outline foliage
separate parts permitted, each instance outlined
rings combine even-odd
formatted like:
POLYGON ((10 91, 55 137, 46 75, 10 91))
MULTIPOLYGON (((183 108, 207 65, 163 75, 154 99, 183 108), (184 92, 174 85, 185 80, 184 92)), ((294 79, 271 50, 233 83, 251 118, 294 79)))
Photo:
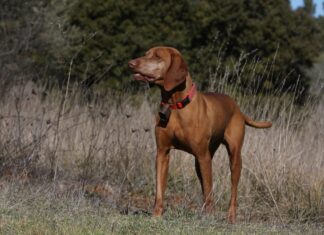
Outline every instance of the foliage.
MULTIPOLYGON (((79 0, 67 1, 50 0, 40 4, 33 0, 29 0, 23 8, 25 12, 15 19, 6 17, 3 25, 12 29, 23 28, 14 26, 16 22, 22 25, 38 23, 38 27, 33 37, 29 38, 33 43, 29 45, 25 58, 32 64, 35 71, 45 71, 49 78, 64 83, 68 77, 88 87, 98 82, 117 89, 130 82, 127 61, 144 53, 148 48, 159 45, 175 46, 182 52, 196 81, 200 83, 203 89, 207 88, 209 78, 216 73, 220 75, 230 71, 229 83, 236 82, 237 74, 242 72, 240 68, 233 67, 233 62, 239 58, 245 62, 245 74, 242 74, 241 88, 246 89, 254 84, 259 91, 271 91, 284 84, 285 90, 290 90, 298 84, 304 91, 308 90, 310 79, 305 73, 305 69, 311 66, 323 48, 320 43, 323 38, 323 29, 313 16, 314 4, 310 1, 305 1, 306 6, 295 11, 292 10, 288 0, 271 0, 267 1, 249 0, 239 1, 235 0, 221 1, 201 0, 161 1, 145 0, 141 1, 129 0, 114 1, 110 0, 84 1, 79 0), (258 61, 258 67, 253 66, 247 61, 258 61), (251 73, 255 74, 256 81, 251 80, 251 73), (264 70, 269 70, 268 76, 264 76, 264 70)), ((13 0, 11 5, 6 3, 5 5, 14 7, 19 4, 13 0)), ((5 27, 0 27, 1 32, 5 32, 5 27)))
MULTIPOLYGON (((324 16, 320 16, 317 18, 317 22, 323 33, 324 31, 324 16)), ((323 41, 324 39, 324 37, 322 36, 323 41)), ((323 7, 324 9, 324 6, 323 7)))
POLYGON ((75 34, 67 34, 72 38, 70 47, 68 48, 70 55, 77 54, 76 61, 73 73, 87 83, 91 83, 105 78, 111 86, 120 86, 128 74, 127 67, 127 61, 133 57, 140 55, 150 47, 158 45, 172 45, 176 47, 190 45, 190 38, 185 37, 190 34, 189 30, 186 26, 189 21, 189 15, 182 13, 188 11, 190 5, 185 1, 175 5, 173 1, 167 1, 155 3, 149 0, 139 2, 134 0, 132 1, 99 1, 93 2, 77 1, 65 12, 68 20, 68 30, 72 29, 75 30, 75 34))
MULTIPOLYGON (((274 0, 268 1, 239 1, 234 0, 226 1, 182 1, 175 3, 171 1, 156 2, 148 0, 142 1, 102 1, 93 2, 76 1, 66 12, 69 26, 78 32, 70 48, 70 55, 77 53, 74 75, 90 82, 106 79, 110 85, 118 86, 124 81, 128 82, 127 60, 142 54, 150 47, 158 45, 165 45, 177 47, 185 56, 195 77, 203 86, 208 85, 207 80, 220 63, 224 63, 222 73, 227 66, 231 69, 234 58, 239 58, 242 53, 250 53, 249 61, 252 57, 260 62, 255 72, 259 75, 257 84, 261 90, 271 90, 283 85, 284 77, 286 90, 296 86, 297 80, 302 88, 308 90, 309 80, 303 73, 303 69, 311 66, 320 49, 320 29, 315 23, 314 18, 304 9, 295 12, 290 9, 289 1, 274 0), (264 77, 263 72, 271 65, 271 76, 264 77)), ((247 70, 242 83, 242 88, 250 86, 251 81, 248 74, 252 72, 247 70)), ((235 80, 235 74, 233 74, 231 81, 235 80)))
POLYGON ((44 58, 45 56, 41 51, 42 46, 43 46, 39 39, 39 35, 42 30, 43 24, 44 13, 42 10, 44 5, 44 1, 39 1, 31 0, 21 3, 21 1, 13 0, 2 3, 0 27, 0 32, 1 36, 0 41, 0 67, 2 68, 0 77, 3 81, 6 77, 6 74, 16 75, 10 78, 6 78, 11 80, 19 78, 21 74, 26 75, 27 71, 31 70, 36 61, 35 56, 44 58))

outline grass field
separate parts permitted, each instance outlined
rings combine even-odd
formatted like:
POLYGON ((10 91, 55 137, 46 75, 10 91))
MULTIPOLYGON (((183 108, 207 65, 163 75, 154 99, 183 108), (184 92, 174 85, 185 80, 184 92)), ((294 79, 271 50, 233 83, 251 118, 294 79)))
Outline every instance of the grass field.
POLYGON ((204 217, 191 211, 180 209, 169 209, 165 214, 163 218, 156 219, 147 214, 140 211, 120 211, 112 204, 101 198, 87 195, 81 190, 70 191, 69 193, 59 194, 56 183, 31 185, 30 183, 17 184, 17 182, 9 183, 1 185, 0 211, 0 233, 8 235, 11 234, 43 234, 323 234, 324 230, 323 226, 319 224, 309 223, 298 223, 282 224, 267 222, 253 222, 241 219, 239 223, 235 225, 230 225, 223 219, 216 215, 214 216, 204 217))
POLYGON ((271 120, 275 123, 272 128, 267 130, 258 130, 248 127, 242 152, 243 160, 242 176, 239 186, 238 207, 238 223, 233 226, 228 225, 226 219, 230 190, 230 175, 226 150, 221 146, 213 160, 214 198, 216 205, 216 212, 214 216, 205 216, 201 214, 202 200, 200 187, 195 173, 193 157, 179 151, 173 151, 171 160, 166 198, 166 213, 162 219, 155 219, 150 216, 154 198, 155 156, 154 127, 156 109, 159 96, 155 90, 145 91, 136 96, 114 93, 101 94, 86 102, 81 91, 73 86, 60 93, 56 90, 48 91, 31 83, 23 83, 7 88, 0 100, 1 107, 0 112, 0 230, 2 234, 146 234, 150 233, 159 234, 181 233, 188 234, 277 234, 322 234, 324 230, 324 138, 323 103, 309 100, 304 106, 294 106, 294 96, 282 95, 275 97, 271 95, 266 96, 236 93, 235 87, 227 87, 220 82, 210 88, 232 95, 239 104, 243 112, 255 119, 271 120))

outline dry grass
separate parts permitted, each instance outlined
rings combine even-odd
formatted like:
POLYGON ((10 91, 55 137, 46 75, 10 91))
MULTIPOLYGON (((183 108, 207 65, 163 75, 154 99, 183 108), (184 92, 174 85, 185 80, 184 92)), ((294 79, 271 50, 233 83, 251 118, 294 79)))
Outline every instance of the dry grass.
MULTIPOLYGON (((82 93, 76 88, 71 88, 61 94, 54 90, 45 94, 43 88, 30 83, 13 86, 6 91, 0 100, 0 136, 1 190, 18 187, 17 194, 21 197, 26 193, 25 187, 35 189, 34 198, 43 198, 45 190, 36 187, 49 187, 53 197, 47 198, 46 204, 54 205, 63 194, 69 206, 79 207, 77 200, 84 202, 95 199, 104 207, 113 208, 113 214, 106 215, 119 221, 119 212, 130 214, 146 214, 152 207, 154 191, 155 156, 154 128, 156 103, 151 101, 158 99, 154 92, 146 91, 144 95, 132 96, 125 94, 107 94, 94 99, 90 102, 83 102, 82 93)), ((235 90, 219 85, 219 89, 235 97, 244 112, 255 119, 269 119, 275 122, 270 130, 259 130, 248 128, 242 153, 243 159, 243 169, 239 189, 239 206, 238 217, 239 223, 255 223, 264 222, 281 226, 288 223, 299 224, 321 224, 324 220, 324 138, 323 103, 316 105, 310 101, 303 107, 295 108, 292 97, 285 96, 273 97, 238 95, 235 90)), ((178 220, 182 216, 193 219, 199 217, 202 204, 200 188, 195 174, 193 157, 179 151, 173 151, 167 194, 168 211, 166 217, 176 214, 178 220)), ((213 161, 214 189, 217 212, 213 220, 224 221, 228 207, 230 184, 228 161, 225 149, 221 147, 217 152, 213 161)), ((1 195, 1 210, 9 214, 8 218, 1 218, 1 226, 15 226, 15 216, 19 217, 18 221, 38 220, 37 210, 30 213, 36 213, 34 217, 24 218, 27 209, 11 216, 14 190, 1 195)), ((84 208, 91 211, 100 208, 91 204, 84 208)), ((141 222, 150 224, 150 219, 145 219, 141 222)), ((28 204, 23 201, 22 206, 28 204)))

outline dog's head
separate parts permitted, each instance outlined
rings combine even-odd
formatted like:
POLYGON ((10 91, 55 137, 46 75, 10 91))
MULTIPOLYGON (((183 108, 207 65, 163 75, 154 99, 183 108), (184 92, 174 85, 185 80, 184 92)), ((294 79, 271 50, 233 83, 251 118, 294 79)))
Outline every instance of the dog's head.
POLYGON ((179 51, 174 48, 168 47, 154 47, 147 51, 144 56, 129 61, 128 65, 132 69, 133 73, 133 77, 135 80, 149 82, 158 85, 162 87, 167 91, 171 90, 180 84, 185 80, 188 73, 187 66, 179 51))

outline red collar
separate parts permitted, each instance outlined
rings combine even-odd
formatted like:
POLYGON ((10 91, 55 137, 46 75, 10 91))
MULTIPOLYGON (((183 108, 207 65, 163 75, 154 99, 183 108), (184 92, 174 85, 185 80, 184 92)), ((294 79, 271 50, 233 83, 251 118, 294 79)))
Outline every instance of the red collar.
POLYGON ((191 102, 193 98, 197 91, 194 82, 191 88, 186 97, 182 100, 178 102, 174 103, 168 103, 161 101, 161 106, 165 106, 168 105, 170 109, 181 109, 183 108, 191 102))

